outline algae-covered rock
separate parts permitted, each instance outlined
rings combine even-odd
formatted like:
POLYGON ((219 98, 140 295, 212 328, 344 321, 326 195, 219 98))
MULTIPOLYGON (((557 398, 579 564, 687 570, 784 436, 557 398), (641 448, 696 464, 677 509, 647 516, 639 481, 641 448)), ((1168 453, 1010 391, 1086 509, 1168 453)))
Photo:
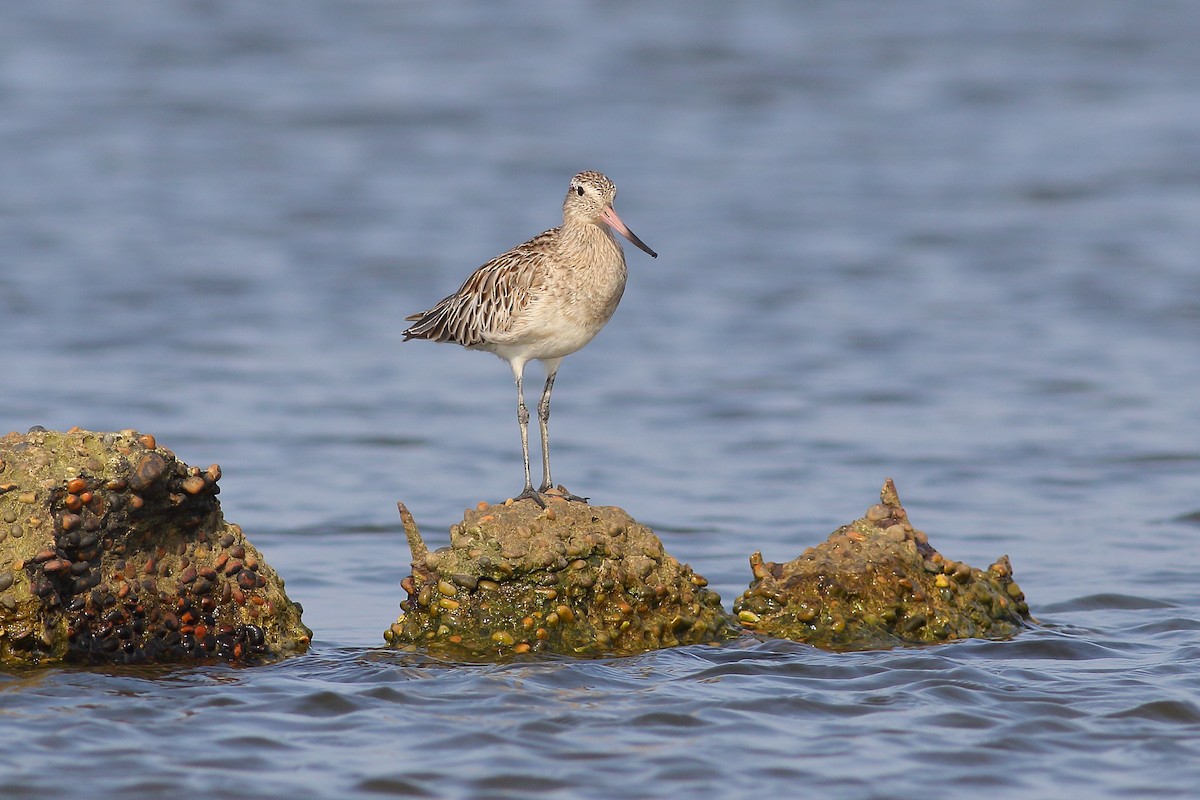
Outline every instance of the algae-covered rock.
POLYGON ((889 478, 881 493, 881 504, 870 507, 864 517, 835 531, 826 541, 785 564, 765 562, 757 551, 750 559, 754 577, 749 589, 738 598, 733 608, 743 626, 750 631, 838 650, 876 649, 905 644, 933 643, 965 638, 1005 638, 1016 634, 1030 620, 1029 611, 1005 555, 985 571, 945 558, 930 545, 924 533, 912 527, 889 478))
POLYGON ((220 467, 190 468, 149 436, 130 431, 99 433, 75 429, 65 433, 34 429, 24 435, 12 433, 0 440, 0 666, 63 660, 77 662, 173 662, 216 659, 255 662, 306 650, 312 633, 301 623, 301 609, 284 595, 283 582, 245 537, 238 526, 225 522, 217 498, 220 467))
POLYGON ((392 647, 423 650, 444 656, 487 659, 526 652, 595 656, 632 654, 670 646, 721 641, 741 634, 736 625, 722 608, 718 594, 706 588, 706 580, 665 552, 656 534, 618 508, 570 502, 549 494, 545 511, 531 500, 466 510, 462 523, 451 526, 451 545, 429 553, 404 505, 399 506, 413 556, 412 573, 401 582, 407 594, 399 619, 384 633, 392 647))

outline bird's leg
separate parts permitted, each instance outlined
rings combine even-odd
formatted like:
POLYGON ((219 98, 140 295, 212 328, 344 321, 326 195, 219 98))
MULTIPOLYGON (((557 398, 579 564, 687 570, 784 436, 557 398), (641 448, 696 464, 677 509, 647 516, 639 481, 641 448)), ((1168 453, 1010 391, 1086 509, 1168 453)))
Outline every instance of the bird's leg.
POLYGON ((538 407, 538 416, 541 441, 543 465, 543 482, 539 491, 544 492, 553 487, 551 475, 548 435, 548 425, 551 394, 557 372, 549 372, 546 379, 542 395, 538 407))
POLYGON ((543 462, 543 482, 539 492, 545 493, 554 490, 556 494, 567 500, 586 503, 588 498, 572 494, 561 486, 554 489, 551 475, 548 434, 548 423, 550 411, 550 401, 557 370, 557 364, 553 368, 549 368, 542 396, 538 406, 539 429, 541 438, 543 462))
POLYGON ((524 490, 513 500, 517 501, 528 498, 532 499, 540 506, 545 508, 545 503, 539 494, 532 488, 528 440, 528 430, 529 412, 523 398, 522 376, 514 367, 518 396, 517 415, 520 431, 523 455, 524 475, 524 490))

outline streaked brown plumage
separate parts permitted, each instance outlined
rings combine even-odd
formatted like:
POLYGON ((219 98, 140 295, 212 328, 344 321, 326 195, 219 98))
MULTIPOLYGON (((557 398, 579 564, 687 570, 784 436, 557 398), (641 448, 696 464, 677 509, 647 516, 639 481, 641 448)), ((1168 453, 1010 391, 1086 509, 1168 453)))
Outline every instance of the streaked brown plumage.
POLYGON ((573 177, 563 207, 563 223, 481 265, 457 290, 429 310, 405 318, 414 324, 404 332, 405 339, 427 339, 492 352, 509 362, 516 380, 525 477, 524 491, 516 499, 530 498, 544 505, 539 493, 552 488, 547 427, 551 391, 561 359, 585 346, 610 319, 622 295, 627 275, 623 250, 613 234, 614 229, 653 257, 658 256, 628 229, 611 208, 617 187, 600 172, 586 171, 573 177), (548 375, 538 408, 543 460, 543 484, 537 492, 532 488, 528 450, 528 411, 523 400, 522 375, 529 360, 541 360, 548 375))

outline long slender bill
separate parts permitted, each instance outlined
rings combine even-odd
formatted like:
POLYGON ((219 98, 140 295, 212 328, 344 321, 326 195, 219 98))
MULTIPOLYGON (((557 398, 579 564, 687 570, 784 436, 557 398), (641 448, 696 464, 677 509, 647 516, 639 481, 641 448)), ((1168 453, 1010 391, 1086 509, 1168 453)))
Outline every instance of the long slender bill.
POLYGON ((610 206, 606 206, 602 213, 602 217, 607 224, 621 234, 633 244, 648 254, 653 258, 657 258, 657 254, 638 238, 620 219, 613 208, 610 206))

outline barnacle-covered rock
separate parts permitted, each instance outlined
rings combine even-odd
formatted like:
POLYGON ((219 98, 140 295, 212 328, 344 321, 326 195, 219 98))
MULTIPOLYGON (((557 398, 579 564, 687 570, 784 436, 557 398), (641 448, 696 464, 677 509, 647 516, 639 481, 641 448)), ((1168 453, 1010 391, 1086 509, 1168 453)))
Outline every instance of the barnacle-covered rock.
POLYGON ((985 571, 946 558, 931 546, 923 532, 912 527, 889 478, 881 493, 881 503, 868 509, 864 517, 836 530, 826 541, 784 564, 765 562, 757 551, 750 558, 754 579, 749 589, 738 598, 733 608, 743 626, 750 631, 836 650, 861 650, 971 638, 1008 638, 1022 629, 1031 618, 1021 590, 1013 580, 1009 559, 1004 555, 985 571))
POLYGON ((244 662, 269 660, 306 650, 312 633, 301 623, 301 609, 284 595, 282 579, 269 567, 238 526, 225 522, 217 498, 220 467, 190 468, 149 436, 130 430, 105 434, 75 429, 64 433, 35 428, 25 435, 12 433, 0 439, 0 666, 63 661, 92 663, 182 662, 217 659, 244 662))
POLYGON ((721 607, 719 595, 706 588, 706 580, 665 552, 656 534, 620 509, 566 501, 547 493, 548 507, 544 510, 530 500, 491 506, 485 503, 466 511, 462 522, 451 527, 451 545, 429 553, 407 509, 399 505, 413 557, 412 572, 401 583, 407 594, 399 619, 384 633, 387 643, 396 648, 417 649, 452 658, 487 659, 529 652, 590 656, 631 654, 671 646, 722 641, 740 635, 738 627, 721 607))

